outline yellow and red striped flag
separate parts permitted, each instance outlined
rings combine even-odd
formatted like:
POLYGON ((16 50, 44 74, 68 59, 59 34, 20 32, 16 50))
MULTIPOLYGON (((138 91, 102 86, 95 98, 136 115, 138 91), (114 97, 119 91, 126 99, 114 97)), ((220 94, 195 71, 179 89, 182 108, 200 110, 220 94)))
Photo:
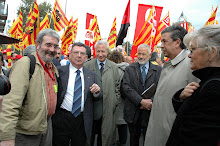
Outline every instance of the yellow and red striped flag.
POLYGON ((204 26, 208 25, 212 25, 215 24, 216 17, 218 6, 217 6, 215 10, 211 15, 208 20, 205 24, 204 26))
POLYGON ((94 32, 94 43, 95 43, 99 40, 101 40, 101 37, 98 24, 96 15, 95 14, 92 22, 88 29, 94 32))
MULTIPOLYGON (((8 33, 9 31, 10 36, 14 38, 21 39, 23 36, 23 20, 22 11, 20 10, 18 19, 15 21, 14 21, 12 26, 9 30, 8 33)), ((17 44, 13 44, 13 46, 16 48, 14 49, 20 50, 18 42, 17 44)))
POLYGON ((25 27, 23 39, 25 38, 27 34, 25 33, 29 30, 30 30, 31 25, 30 27, 30 25, 32 17, 32 9, 33 3, 30 8, 28 16, 25 27))
POLYGON ((73 43, 73 18, 72 16, 69 22, 69 24, 66 29, 61 38, 62 44, 61 49, 65 54, 65 56, 68 52, 68 49, 69 45, 73 43))
POLYGON ((152 7, 149 15, 147 21, 146 20, 141 30, 133 43, 131 54, 131 57, 134 58, 137 52, 137 47, 141 44, 147 44, 151 46, 151 44, 153 41, 153 35, 152 31, 154 26, 153 25, 153 20, 154 22, 153 14, 155 9, 153 5, 152 6, 152 7))
POLYGON ((73 41, 77 40, 76 39, 78 26, 78 17, 73 23, 73 41))
POLYGON ((49 20, 48 13, 47 13, 43 20, 40 22, 40 31, 47 28, 50 28, 49 20))
POLYGON ((166 27, 170 26, 170 21, 169 12, 168 12, 163 19, 159 22, 155 37, 154 38, 152 46, 153 49, 154 47, 155 46, 159 43, 161 42, 161 33, 166 27))
POLYGON ((68 21, 65 15, 65 13, 64 13, 58 0, 55 0, 54 9, 53 7, 52 15, 54 22, 54 29, 58 32, 60 31, 68 25, 68 21))
POLYGON ((108 41, 109 45, 109 49, 111 49, 115 47, 116 39, 117 39, 117 35, 116 32, 117 34, 116 27, 116 16, 115 19, 114 19, 112 27, 107 41, 108 41))
POLYGON ((11 44, 8 44, 7 48, 7 52, 8 64, 8 68, 11 68, 11 44))
POLYGON ((23 38, 24 48, 25 50, 26 46, 33 44, 31 45, 35 45, 35 41, 38 33, 39 33, 40 29, 40 23, 39 8, 37 2, 38 1, 35 1, 32 14, 31 15, 30 24, 25 31, 26 31, 23 38))
POLYGON ((2 51, 2 47, 1 45, 0 51, 2 51))

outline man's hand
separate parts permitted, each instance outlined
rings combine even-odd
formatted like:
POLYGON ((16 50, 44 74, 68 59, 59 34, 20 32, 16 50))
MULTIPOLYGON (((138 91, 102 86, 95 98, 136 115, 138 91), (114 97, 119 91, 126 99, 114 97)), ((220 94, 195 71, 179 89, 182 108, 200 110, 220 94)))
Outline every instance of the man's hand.
POLYGON ((0 146, 14 146, 15 145, 15 141, 13 140, 10 140, 6 141, 2 141, 0 142, 0 146))
POLYGON ((194 82, 193 82, 189 84, 188 84, 181 93, 180 96, 180 101, 182 101, 188 97, 190 97, 194 92, 200 85, 198 83, 194 82))
POLYGON ((142 99, 140 103, 141 105, 140 109, 150 110, 152 107, 152 100, 150 99, 142 99))
POLYGON ((90 91, 93 93, 99 93, 100 91, 100 87, 96 84, 95 83, 90 87, 90 91))
POLYGON ((0 113, 2 109, 3 96, 0 96, 0 113))

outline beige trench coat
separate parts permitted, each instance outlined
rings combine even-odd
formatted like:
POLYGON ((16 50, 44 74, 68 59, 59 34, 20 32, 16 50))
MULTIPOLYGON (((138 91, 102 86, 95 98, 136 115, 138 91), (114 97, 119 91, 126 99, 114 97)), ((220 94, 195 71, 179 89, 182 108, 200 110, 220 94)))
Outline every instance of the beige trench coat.
POLYGON ((184 50, 181 54, 172 60, 165 63, 162 70, 156 93, 155 94, 150 117, 147 131, 145 139, 145 146, 165 146, 165 145, 167 141, 174 121, 176 116, 172 103, 172 98, 175 93, 179 90, 183 88, 190 83, 194 81, 198 82, 199 80, 192 75, 192 71, 190 68, 190 58, 188 58, 189 51, 188 50, 184 50))

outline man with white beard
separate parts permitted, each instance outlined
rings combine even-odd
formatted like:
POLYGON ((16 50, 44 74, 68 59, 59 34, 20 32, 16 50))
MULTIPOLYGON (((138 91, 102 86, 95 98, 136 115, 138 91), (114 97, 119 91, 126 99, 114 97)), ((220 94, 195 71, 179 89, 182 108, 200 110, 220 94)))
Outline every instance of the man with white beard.
POLYGON ((141 95, 143 91, 150 87, 154 82, 157 86, 162 68, 160 66, 154 65, 149 61, 151 51, 150 46, 149 46, 145 44, 140 44, 137 51, 138 62, 132 64, 128 66, 125 70, 125 71, 122 82, 122 86, 123 92, 126 98, 125 100, 124 113, 124 118, 128 124, 129 129, 130 133, 130 146, 135 146, 139 145, 139 140, 141 132, 141 129, 143 129, 143 134, 145 138, 146 131, 148 124, 149 117, 153 99, 153 95, 152 97, 147 97, 147 99, 143 99, 141 95))

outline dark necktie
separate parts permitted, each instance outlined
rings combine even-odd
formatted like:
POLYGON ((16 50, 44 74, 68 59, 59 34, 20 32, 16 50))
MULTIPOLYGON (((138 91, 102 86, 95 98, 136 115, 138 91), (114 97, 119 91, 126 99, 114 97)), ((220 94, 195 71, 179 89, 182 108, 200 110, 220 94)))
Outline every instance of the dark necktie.
POLYGON ((100 63, 101 69, 100 67, 100 71, 101 75, 102 75, 104 68, 104 63, 100 63))
POLYGON ((142 77, 143 85, 145 85, 146 75, 145 68, 147 67, 143 66, 142 67, 142 77))
POLYGON ((82 85, 80 73, 80 70, 75 71, 77 72, 77 74, 75 80, 74 91, 73 104, 72 109, 72 113, 74 116, 75 117, 76 117, 80 114, 81 110, 81 105, 82 89, 82 85))

